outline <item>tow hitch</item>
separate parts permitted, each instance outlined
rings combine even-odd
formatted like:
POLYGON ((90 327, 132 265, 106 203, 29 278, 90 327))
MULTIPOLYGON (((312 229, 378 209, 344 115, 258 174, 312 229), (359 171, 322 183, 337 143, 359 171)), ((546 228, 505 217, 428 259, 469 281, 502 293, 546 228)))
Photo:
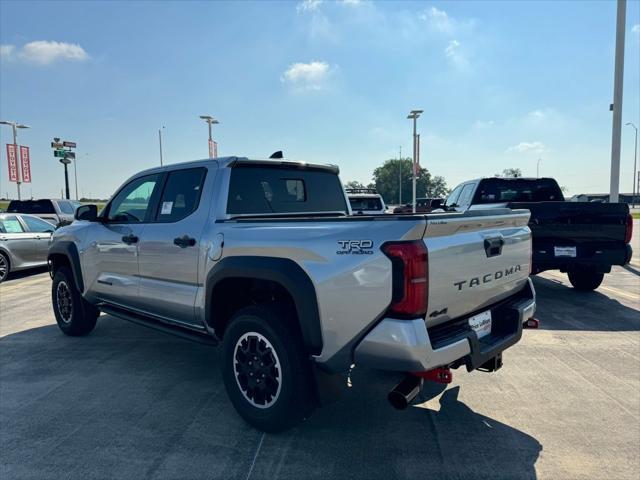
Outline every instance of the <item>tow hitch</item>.
POLYGON ((406 409, 421 391, 424 380, 432 381, 443 384, 448 384, 452 382, 452 373, 449 368, 437 368, 427 371, 409 373, 388 395, 388 400, 394 408, 401 410, 406 409))

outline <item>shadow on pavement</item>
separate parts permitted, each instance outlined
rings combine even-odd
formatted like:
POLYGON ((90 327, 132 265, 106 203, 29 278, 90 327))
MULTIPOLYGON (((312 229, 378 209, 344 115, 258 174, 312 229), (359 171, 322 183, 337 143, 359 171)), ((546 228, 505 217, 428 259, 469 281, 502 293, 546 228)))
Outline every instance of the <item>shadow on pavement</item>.
POLYGON ((533 280, 537 295, 537 311, 535 316, 541 321, 540 329, 555 330, 615 331, 640 331, 640 315, 637 310, 626 306, 618 301, 596 290, 592 292, 580 292, 557 281, 534 275, 533 280))
MULTIPOLYGON (((473 411, 458 398, 459 386, 443 392, 437 411, 417 406, 398 413, 385 400, 398 375, 378 371, 354 370, 353 385, 339 402, 319 409, 306 423, 280 435, 264 435, 245 424, 233 410, 220 379, 218 349, 181 340, 103 315, 95 331, 86 338, 64 337, 54 325, 13 334, 0 339, 0 459, 3 478, 50 478, 87 479, 95 478, 240 479, 252 478, 325 479, 449 478, 464 479, 497 478, 535 478, 534 466, 542 447, 538 441, 525 433, 473 411)), ((433 385, 422 400, 439 394, 442 388, 433 385)))
POLYGON ((40 274, 45 273, 49 270, 47 266, 42 266, 44 267, 40 267, 22 270, 15 272, 10 273, 6 280, 2 283, 5 285, 9 285, 13 281, 40 274))

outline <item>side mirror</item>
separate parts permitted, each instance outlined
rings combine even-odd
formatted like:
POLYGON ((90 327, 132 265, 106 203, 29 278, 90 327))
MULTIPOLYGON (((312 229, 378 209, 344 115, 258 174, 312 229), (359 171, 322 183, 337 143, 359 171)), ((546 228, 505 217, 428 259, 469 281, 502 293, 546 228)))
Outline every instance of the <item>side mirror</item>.
POLYGON ((97 206, 92 204, 87 205, 83 205, 77 208, 75 212, 74 217, 76 220, 80 220, 93 222, 97 220, 97 206))

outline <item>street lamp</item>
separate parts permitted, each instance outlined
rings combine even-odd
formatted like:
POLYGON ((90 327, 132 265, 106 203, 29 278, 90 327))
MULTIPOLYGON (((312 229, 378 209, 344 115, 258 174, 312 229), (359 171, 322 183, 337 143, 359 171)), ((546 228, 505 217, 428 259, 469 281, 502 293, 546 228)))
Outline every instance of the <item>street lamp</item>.
POLYGON ((220 122, 209 115, 200 115, 200 118, 206 121, 208 125, 209 143, 209 158, 214 158, 213 142, 212 133, 212 125, 215 124, 219 124, 220 122))
POLYGON ((540 157, 537 161, 536 173, 536 177, 539 178, 539 167, 542 160, 540 157))
MULTIPOLYGON (((17 122, 8 121, 4 121, 0 120, 0 124, 12 126, 13 134, 13 144, 16 157, 18 153, 17 140, 17 129, 27 129, 31 127, 17 122)), ((21 198, 20 188, 21 182, 21 168, 17 168, 17 186, 18 200, 22 199, 21 198)))
POLYGON ((416 164, 419 154, 417 144, 417 120, 423 112, 423 110, 411 110, 406 119, 413 119, 413 157, 412 180, 413 199, 412 201, 413 209, 412 207, 413 213, 416 213, 416 170, 417 164, 416 164))
POLYGON ((633 127, 635 131, 635 140, 634 157, 633 180, 632 200, 631 203, 635 206, 635 200, 637 191, 636 188, 637 181, 636 178, 637 177, 636 170, 637 161, 638 139, 638 129, 633 122, 629 122, 624 125, 633 127))
POLYGON ((162 130, 164 130, 166 128, 163 126, 158 130, 159 142, 160 163, 161 166, 163 166, 163 158, 162 139, 162 130))

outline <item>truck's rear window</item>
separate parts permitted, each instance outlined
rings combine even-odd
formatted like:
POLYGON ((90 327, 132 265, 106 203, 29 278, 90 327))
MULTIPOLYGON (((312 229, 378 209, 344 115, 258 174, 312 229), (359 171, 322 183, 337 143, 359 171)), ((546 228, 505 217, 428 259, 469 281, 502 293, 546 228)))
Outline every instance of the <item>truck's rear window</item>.
POLYGON ((7 212, 12 213, 39 214, 55 214, 56 212, 52 202, 49 200, 23 200, 25 201, 14 200, 9 203, 7 210, 7 212))
POLYGON ((379 197, 349 197, 349 201, 353 212, 361 210, 367 211, 375 211, 382 210, 383 206, 381 201, 379 197))
POLYGON ((512 179, 494 178, 482 180, 475 194, 472 204, 483 204, 507 202, 530 202, 553 201, 564 201, 564 196, 554 179, 512 179))
POLYGON ((255 214, 321 213, 338 212, 346 214, 347 210, 343 190, 337 175, 326 171, 310 169, 298 169, 264 166, 239 166, 232 169, 227 206, 227 213, 232 215, 255 214))

